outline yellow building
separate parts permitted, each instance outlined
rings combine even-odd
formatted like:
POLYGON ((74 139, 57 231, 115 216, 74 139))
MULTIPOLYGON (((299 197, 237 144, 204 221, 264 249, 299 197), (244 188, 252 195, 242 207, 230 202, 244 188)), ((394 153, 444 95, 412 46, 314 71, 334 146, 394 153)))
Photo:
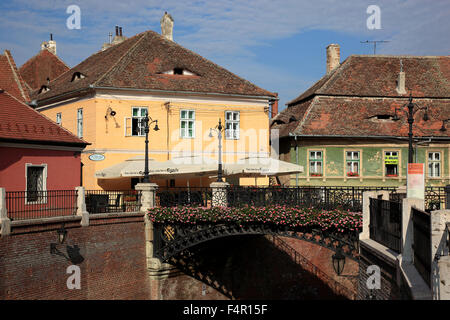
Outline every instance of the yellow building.
MULTIPOLYGON (((223 143, 223 162, 233 162, 248 155, 268 156, 270 152, 269 139, 269 110, 277 98, 275 94, 260 88, 170 40, 172 36, 160 35, 152 31, 146 31, 112 46, 91 56, 42 88, 34 96, 37 110, 92 144, 82 153, 82 181, 86 189, 122 190, 132 188, 138 178, 98 179, 94 176, 96 172, 139 155, 144 155, 145 137, 142 118, 147 111, 152 120, 157 120, 159 131, 149 130, 149 158, 158 161, 164 161, 182 155, 192 154, 205 156, 217 159, 218 147, 217 134, 210 138, 210 128, 215 128, 220 118, 225 128, 223 143)), ((175 181, 151 179, 160 185, 185 186, 187 181, 180 179, 175 181)), ((205 177, 191 180, 190 185, 208 186, 213 178, 205 177)), ((255 184, 253 179, 246 181, 241 179, 241 183, 255 184)))

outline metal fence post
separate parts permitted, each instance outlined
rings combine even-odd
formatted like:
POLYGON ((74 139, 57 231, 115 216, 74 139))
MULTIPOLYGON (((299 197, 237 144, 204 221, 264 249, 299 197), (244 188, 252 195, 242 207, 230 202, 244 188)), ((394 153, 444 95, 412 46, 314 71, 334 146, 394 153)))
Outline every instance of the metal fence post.
POLYGON ((1 227, 0 232, 1 236, 5 236, 10 234, 11 232, 11 222, 7 215, 6 198, 6 191, 4 188, 0 188, 0 219, 1 227))
POLYGON ((445 196, 445 209, 450 209, 450 185, 446 185, 444 188, 445 196))

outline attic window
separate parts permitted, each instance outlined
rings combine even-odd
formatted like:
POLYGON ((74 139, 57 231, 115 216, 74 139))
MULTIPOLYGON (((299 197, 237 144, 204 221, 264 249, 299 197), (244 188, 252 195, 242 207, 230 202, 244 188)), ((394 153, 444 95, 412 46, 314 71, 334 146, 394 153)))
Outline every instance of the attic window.
POLYGON ((292 116, 289 118, 289 122, 293 122, 298 120, 294 117, 296 116, 292 116))
POLYGON ((380 115, 375 115, 370 117, 369 119, 373 121, 394 121, 394 116, 387 114, 378 114, 380 115))
POLYGON ((72 77, 72 78, 71 82, 85 78, 86 76, 80 72, 75 72, 72 77))
POLYGON ((38 94, 44 93, 50 90, 50 88, 48 86, 44 85, 42 85, 38 92, 38 94))
POLYGON ((162 72, 163 74, 176 75, 195 76, 195 74, 185 69, 179 67, 175 67, 174 69, 163 72, 162 72))

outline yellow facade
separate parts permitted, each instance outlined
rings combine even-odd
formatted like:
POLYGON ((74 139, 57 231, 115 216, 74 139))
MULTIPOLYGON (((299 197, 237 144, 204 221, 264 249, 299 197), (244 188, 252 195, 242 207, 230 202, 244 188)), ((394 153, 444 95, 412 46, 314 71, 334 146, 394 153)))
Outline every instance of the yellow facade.
MULTIPOLYGON (((217 159, 218 153, 218 141, 217 134, 213 132, 213 137, 210 137, 210 128, 216 127, 220 118, 225 126, 225 111, 239 111, 239 139, 222 139, 223 162, 234 162, 248 155, 268 156, 270 151, 269 142, 269 105, 267 100, 254 98, 241 98, 222 96, 218 97, 200 96, 168 96, 115 92, 111 90, 107 92, 97 92, 93 95, 73 101, 61 102, 56 105, 39 107, 38 110, 51 119, 55 121, 59 112, 61 117, 61 125, 73 133, 77 135, 77 110, 83 108, 83 139, 90 143, 82 153, 83 173, 83 185, 87 189, 125 190, 131 188, 131 178, 111 179, 99 179, 95 177, 95 172, 119 163, 138 155, 144 155, 145 136, 132 136, 132 108, 137 107, 146 107, 151 118, 158 121, 159 131, 154 131, 152 124, 149 134, 149 158, 158 161, 164 161, 187 153, 191 153, 217 159), (194 138, 180 138, 180 115, 182 110, 194 111, 195 119, 194 138), (88 159, 91 154, 104 154, 104 160, 96 161, 88 159), (115 115, 111 115, 111 111, 115 111, 115 115)), ((214 177, 193 178, 189 182, 190 186, 209 186, 210 182, 214 181, 214 177)), ((267 184, 268 178, 241 178, 240 184, 252 185, 257 184, 267 184)), ((186 179, 176 179, 175 186, 184 186, 188 183, 186 179)), ((161 186, 167 185, 169 180, 151 180, 161 186)))

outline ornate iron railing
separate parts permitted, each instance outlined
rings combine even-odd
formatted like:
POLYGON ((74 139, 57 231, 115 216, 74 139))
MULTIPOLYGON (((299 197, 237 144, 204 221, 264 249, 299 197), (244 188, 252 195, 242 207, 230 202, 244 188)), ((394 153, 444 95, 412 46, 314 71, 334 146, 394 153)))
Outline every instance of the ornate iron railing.
POLYGON ((445 191, 445 187, 426 187, 425 190, 425 205, 426 211, 430 212, 434 210, 438 210, 443 209, 445 208, 446 198, 445 191))
POLYGON ((179 206, 199 206, 206 207, 211 206, 212 190, 210 187, 159 187, 156 193, 156 206, 166 207, 179 206))
POLYGON ((133 190, 121 191, 90 190, 86 190, 85 194, 86 208, 87 212, 94 214, 99 213, 124 212, 135 212, 140 211, 141 203, 141 192, 133 190))
POLYGON ((370 238, 399 253, 401 252, 402 216, 402 205, 400 202, 378 199, 370 198, 370 238))
POLYGON ((413 232, 413 242, 414 260, 414 264, 416 268, 429 287, 431 285, 430 281, 431 271, 431 217, 429 213, 423 211, 413 207, 412 210, 413 232))
POLYGON ((392 187, 303 187, 232 187, 228 188, 228 205, 233 207, 246 205, 263 206, 276 204, 280 205, 297 206, 305 206, 314 207, 327 210, 338 208, 355 211, 362 211, 362 205, 363 191, 389 190, 394 195, 396 188, 392 187))
POLYGON ((19 220, 45 218, 60 216, 70 216, 76 214, 77 208, 77 190, 49 190, 45 191, 6 191, 6 205, 8 217, 12 220, 19 220))

